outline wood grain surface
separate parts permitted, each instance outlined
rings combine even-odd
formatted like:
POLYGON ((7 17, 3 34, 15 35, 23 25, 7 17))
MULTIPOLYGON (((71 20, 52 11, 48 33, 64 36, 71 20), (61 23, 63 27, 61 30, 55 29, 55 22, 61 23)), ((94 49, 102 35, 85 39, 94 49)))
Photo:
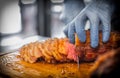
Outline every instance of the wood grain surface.
POLYGON ((89 71, 90 69, 93 65, 93 63, 80 63, 79 68, 78 70, 78 65, 75 63, 69 63, 55 64, 51 64, 43 62, 39 62, 32 64, 22 61, 21 61, 15 56, 18 55, 18 52, 12 52, 14 53, 10 53, 5 55, 0 56, 0 76, 1 74, 0 78, 7 78, 5 77, 9 78, 7 77, 12 78, 89 78, 89 71))

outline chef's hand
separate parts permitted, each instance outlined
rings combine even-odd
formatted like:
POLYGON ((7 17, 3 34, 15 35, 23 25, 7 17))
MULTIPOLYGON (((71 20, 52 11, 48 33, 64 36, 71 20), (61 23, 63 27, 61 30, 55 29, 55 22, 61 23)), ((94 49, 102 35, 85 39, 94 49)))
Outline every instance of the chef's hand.
POLYGON ((63 8, 62 12, 60 16, 60 20, 65 24, 67 24, 73 20, 79 13, 80 11, 81 13, 81 9, 82 11, 85 6, 84 1, 82 0, 64 0, 63 8))
POLYGON ((65 28, 64 32, 68 38, 69 38, 71 43, 74 43, 75 42, 75 38, 74 33, 78 33, 77 34, 81 42, 85 42, 86 40, 86 34, 84 29, 85 27, 85 25, 87 18, 90 22, 90 33, 91 45, 94 49, 95 48, 98 46, 99 39, 98 34, 99 36, 99 26, 101 22, 102 26, 101 28, 102 28, 103 37, 102 38, 103 42, 107 42, 109 39, 111 28, 111 24, 110 24, 112 12, 113 12, 113 4, 112 6, 110 2, 107 2, 107 0, 94 0, 86 6, 72 21, 68 24, 67 25, 66 30, 65 28))

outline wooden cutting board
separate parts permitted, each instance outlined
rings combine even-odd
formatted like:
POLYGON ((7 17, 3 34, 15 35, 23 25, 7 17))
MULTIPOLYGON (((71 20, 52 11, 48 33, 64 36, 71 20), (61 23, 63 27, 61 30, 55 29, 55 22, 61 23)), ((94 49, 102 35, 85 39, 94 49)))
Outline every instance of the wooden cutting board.
MULTIPOLYGON (((1 73, 10 77, 11 78, 89 78, 89 71, 90 69, 93 65, 93 63, 81 63, 79 66, 80 68, 78 69, 78 65, 75 63, 71 63, 55 64, 49 64, 44 62, 40 62, 32 64, 22 61, 21 61, 16 57, 18 54, 18 52, 14 52, 12 53, 11 53, 0 56, 0 73, 1 73)), ((0 78, 5 78, 1 76, 0 78)))

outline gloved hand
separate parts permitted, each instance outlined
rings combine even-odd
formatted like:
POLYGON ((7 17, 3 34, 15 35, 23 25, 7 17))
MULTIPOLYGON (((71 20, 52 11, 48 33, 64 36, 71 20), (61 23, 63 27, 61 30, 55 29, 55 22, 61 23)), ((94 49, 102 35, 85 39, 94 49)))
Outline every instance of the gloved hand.
POLYGON ((99 36, 99 29, 100 23, 102 24, 101 28, 102 28, 103 37, 102 38, 103 42, 107 42, 109 39, 111 28, 111 24, 110 24, 112 12, 113 12, 113 6, 111 2, 109 1, 108 3, 108 0, 94 0, 92 1, 77 15, 71 22, 67 24, 67 28, 64 31, 66 35, 70 40, 71 43, 74 43, 75 41, 74 33, 78 33, 77 34, 81 42, 85 42, 86 40, 85 27, 85 25, 87 18, 90 22, 90 33, 91 45, 94 49, 95 48, 98 46, 99 39, 98 34, 99 36))
POLYGON ((63 9, 63 10, 60 16, 60 20, 63 22, 65 23, 63 24, 67 24, 73 20, 85 6, 85 5, 83 1, 84 0, 64 0, 63 9))

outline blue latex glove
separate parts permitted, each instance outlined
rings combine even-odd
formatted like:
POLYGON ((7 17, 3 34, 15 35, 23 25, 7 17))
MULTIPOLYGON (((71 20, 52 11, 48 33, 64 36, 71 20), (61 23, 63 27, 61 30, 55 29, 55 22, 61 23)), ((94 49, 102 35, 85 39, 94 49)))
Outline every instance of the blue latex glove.
POLYGON ((73 20, 81 11, 85 6, 84 2, 82 1, 84 0, 65 0, 63 6, 64 7, 62 12, 60 16, 61 21, 65 23, 63 24, 67 24, 73 20))
MULTIPOLYGON (((64 6, 63 10, 60 16, 61 21, 64 22, 64 24, 66 24, 66 25, 69 23, 81 12, 81 10, 83 10, 84 7, 85 7, 85 4, 84 4, 83 0, 66 0, 64 1, 64 5, 63 6, 64 6)), ((70 36, 70 34, 72 34, 76 31, 74 31, 75 28, 74 28, 71 26, 71 27, 67 26, 67 28, 64 31, 67 37, 68 37, 68 31, 69 31, 69 37, 71 42, 73 43, 73 44, 75 39, 74 39, 74 35, 70 36), (69 27, 70 29, 68 29, 69 27), (69 30, 70 30, 70 31, 69 30)))
POLYGON ((69 24, 68 22, 67 27, 64 31, 66 35, 70 40, 71 43, 74 43, 75 41, 74 33, 78 33, 77 34, 81 42, 85 42, 86 40, 85 28, 86 20, 88 19, 90 22, 90 33, 91 45, 94 49, 95 48, 98 46, 99 39, 98 34, 99 36, 99 30, 100 22, 102 23, 102 27, 101 25, 103 36, 102 38, 103 42, 107 42, 109 39, 111 28, 111 24, 110 24, 112 12, 113 12, 113 6, 111 2, 108 2, 108 0, 94 0, 88 4, 70 23, 69 24))

